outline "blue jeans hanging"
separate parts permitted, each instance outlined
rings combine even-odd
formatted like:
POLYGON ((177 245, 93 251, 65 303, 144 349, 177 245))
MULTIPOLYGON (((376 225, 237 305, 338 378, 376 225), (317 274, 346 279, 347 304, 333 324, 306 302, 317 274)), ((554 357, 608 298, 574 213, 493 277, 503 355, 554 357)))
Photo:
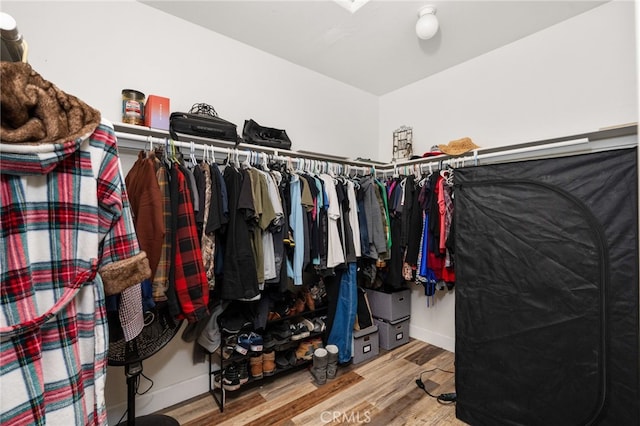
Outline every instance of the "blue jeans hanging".
POLYGON ((352 347, 353 331, 357 310, 357 296, 356 263, 348 263, 347 268, 343 273, 341 278, 338 301, 336 308, 335 318, 327 341, 328 344, 332 344, 337 346, 339 350, 339 362, 344 363, 350 361, 352 354, 352 347))

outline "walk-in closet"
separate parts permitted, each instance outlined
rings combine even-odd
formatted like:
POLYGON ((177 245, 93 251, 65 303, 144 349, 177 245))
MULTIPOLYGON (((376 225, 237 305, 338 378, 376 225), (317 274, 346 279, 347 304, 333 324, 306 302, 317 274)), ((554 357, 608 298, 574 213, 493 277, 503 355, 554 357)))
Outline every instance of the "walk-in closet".
POLYGON ((416 425, 640 425, 640 309, 638 217, 638 112, 640 93, 638 54, 640 8, 636 1, 412 1, 371 0, 30 2, 4 0, 1 13, 0 254, 0 425, 312 425, 335 424, 416 425))

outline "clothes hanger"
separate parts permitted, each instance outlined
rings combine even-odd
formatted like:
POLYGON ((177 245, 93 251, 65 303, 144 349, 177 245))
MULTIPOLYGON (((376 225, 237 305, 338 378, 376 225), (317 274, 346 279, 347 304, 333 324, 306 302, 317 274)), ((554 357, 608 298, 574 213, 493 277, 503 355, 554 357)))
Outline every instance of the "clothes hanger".
POLYGON ((190 157, 191 167, 194 168, 197 166, 197 160, 195 154, 195 144, 192 140, 190 143, 190 157))
POLYGON ((239 155, 239 153, 237 149, 234 149, 234 167, 238 170, 240 170, 239 155))

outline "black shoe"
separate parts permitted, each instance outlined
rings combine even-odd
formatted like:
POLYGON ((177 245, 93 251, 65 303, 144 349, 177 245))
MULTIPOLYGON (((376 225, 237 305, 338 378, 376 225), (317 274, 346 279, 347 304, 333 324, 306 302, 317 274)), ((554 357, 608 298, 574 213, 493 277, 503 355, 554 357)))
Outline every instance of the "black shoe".
POLYGON ((263 336, 263 350, 266 351, 270 350, 274 348, 276 344, 276 341, 270 332, 266 332, 263 336))
POLYGON ((239 389, 241 385, 239 375, 238 368, 235 363, 230 365, 224 369, 222 382, 225 390, 229 390, 230 391, 239 389))
POLYGON ((307 328, 306 326, 301 323, 290 324, 290 329, 292 334, 291 336, 291 340, 294 341, 309 337, 310 333, 307 328))
POLYGON ((289 366, 289 362, 288 357, 287 357, 285 352, 278 352, 275 360, 276 366, 279 369, 284 369, 288 367, 289 366))
POLYGON ((220 324, 223 332, 230 334, 237 334, 244 330, 250 329, 252 327, 253 323, 241 317, 237 316, 229 316, 225 317, 219 318, 220 324))
POLYGON ((275 344, 283 344, 289 342, 292 335, 290 328, 290 324, 286 321, 275 325, 270 330, 272 336, 275 341, 275 344))
POLYGON ((246 360, 243 360, 237 364, 237 367, 239 382, 240 385, 247 383, 249 379, 249 375, 248 364, 246 360))

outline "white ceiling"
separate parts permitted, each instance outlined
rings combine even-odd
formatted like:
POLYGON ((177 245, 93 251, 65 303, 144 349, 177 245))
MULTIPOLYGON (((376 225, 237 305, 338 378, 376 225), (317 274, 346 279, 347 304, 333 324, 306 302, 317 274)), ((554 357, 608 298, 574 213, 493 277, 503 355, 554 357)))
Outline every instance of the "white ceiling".
MULTIPOLYGON (((539 1, 488 1, 426 0, 416 1, 372 0, 353 13, 333 0, 189 1, 153 1, 141 0, 143 3, 310 69, 376 95, 384 94, 510 43, 600 5, 607 1, 539 1), (419 40, 414 33, 418 9, 425 5, 436 5, 440 28, 435 37, 429 40, 419 40)), ((342 4, 355 0, 341 0, 342 4)))

